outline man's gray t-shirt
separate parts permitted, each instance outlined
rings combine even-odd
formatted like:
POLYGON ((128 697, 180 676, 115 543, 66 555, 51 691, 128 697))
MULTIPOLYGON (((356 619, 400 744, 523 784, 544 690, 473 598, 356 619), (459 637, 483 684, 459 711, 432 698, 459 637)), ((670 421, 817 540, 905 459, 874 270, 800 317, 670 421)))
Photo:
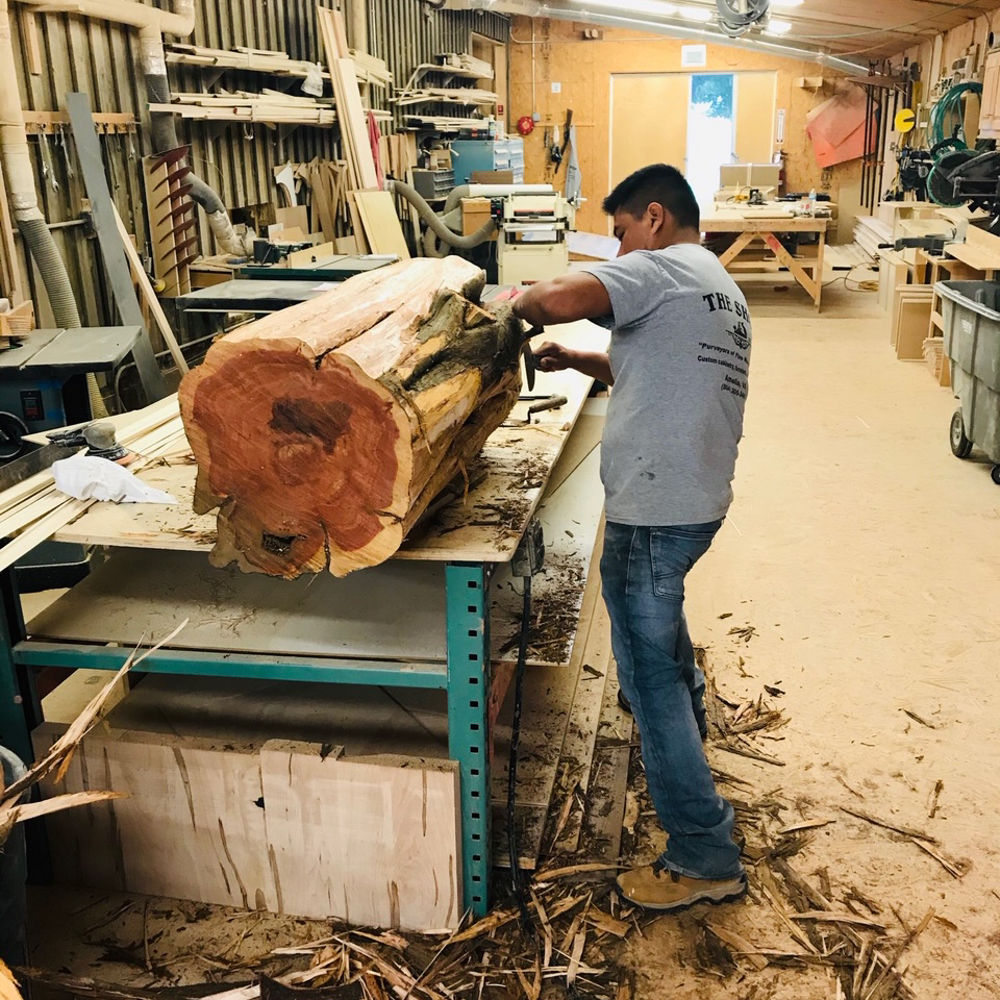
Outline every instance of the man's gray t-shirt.
POLYGON ((614 379, 602 442, 601 473, 606 492, 607 520, 632 525, 674 525, 710 522, 724 517, 733 497, 731 485, 743 424, 751 340, 751 325, 745 298, 713 253, 698 245, 684 242, 658 251, 633 251, 613 261, 584 267, 602 282, 608 293, 614 315, 609 355, 614 379))

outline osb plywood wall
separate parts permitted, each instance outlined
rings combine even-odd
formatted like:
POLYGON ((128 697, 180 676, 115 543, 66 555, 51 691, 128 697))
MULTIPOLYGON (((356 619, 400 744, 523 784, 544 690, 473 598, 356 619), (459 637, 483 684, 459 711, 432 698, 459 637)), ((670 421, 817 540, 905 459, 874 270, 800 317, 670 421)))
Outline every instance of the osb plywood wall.
MULTIPOLYGON (((40 14, 37 18, 41 73, 29 73, 22 16, 27 7, 15 2, 10 10, 15 51, 23 54, 17 70, 23 108, 56 111, 65 107, 64 96, 69 90, 88 92, 94 112, 123 112, 136 114, 140 125, 134 137, 102 137, 101 142, 109 184, 126 225, 144 249, 147 232, 139 159, 150 152, 147 106, 138 63, 137 33, 130 29, 69 14, 40 14)), ((272 221, 267 212, 275 197, 273 169, 277 164, 340 157, 338 128, 254 126, 244 133, 242 125, 178 121, 180 141, 192 144, 192 167, 219 192, 227 208, 261 222, 272 221)), ((72 141, 68 144, 69 160, 58 141, 50 142, 46 151, 37 137, 29 139, 35 160, 38 200, 66 261, 84 324, 94 325, 117 322, 95 242, 80 218, 85 195, 78 168, 71 177, 72 141), (52 178, 42 177, 43 151, 52 162, 52 178)), ((507 38, 508 19, 490 13, 430 10, 418 0, 369 0, 369 51, 386 60, 397 81, 404 82, 417 63, 432 60, 435 52, 471 51, 473 32, 500 40, 507 38)), ((324 60, 315 25, 315 0, 196 0, 196 24, 192 37, 180 41, 217 48, 245 47, 285 51, 295 59, 324 60)), ((222 88, 255 92, 276 82, 264 75, 227 70, 218 83, 222 88)), ((170 81, 174 91, 200 91, 207 80, 197 68, 170 66, 170 81)), ((52 324, 42 284, 32 275, 29 287, 42 323, 52 324)), ((203 251, 214 253, 201 212, 203 251)))
MULTIPOLYGON (((991 14, 980 16, 908 50, 902 55, 912 62, 916 61, 921 67, 921 80, 926 88, 932 87, 940 76, 947 72, 953 62, 963 56, 970 46, 978 46, 978 58, 981 78, 982 65, 988 45, 987 40, 992 31, 1000 32, 1000 10, 991 14)), ((897 57, 892 63, 897 64, 902 60, 897 57)))
MULTIPOLYGON (((541 19, 516 18, 513 24, 510 63, 510 123, 535 111, 542 115, 538 128, 525 140, 526 180, 536 182, 549 179, 543 148, 544 126, 563 123, 567 109, 572 107, 578 138, 578 154, 587 201, 576 217, 579 230, 606 233, 609 225, 600 209, 600 201, 620 178, 609 176, 610 92, 612 74, 681 72, 681 41, 638 32, 604 29, 602 40, 584 40, 582 24, 541 19), (560 85, 560 93, 552 93, 552 81, 560 85)), ((696 72, 777 71, 776 108, 785 110, 786 189, 827 191, 833 199, 858 187, 860 161, 840 165, 825 173, 817 164, 804 129, 806 112, 831 96, 836 76, 812 63, 732 47, 708 45, 706 66, 696 72), (823 75, 828 82, 817 92, 796 85, 796 78, 823 75)), ((649 129, 663 128, 668 109, 649 108, 649 129)), ((848 242, 851 238, 852 218, 841 209, 838 230, 848 242)), ((760 128, 771 130, 774 123, 762 119, 760 128)))

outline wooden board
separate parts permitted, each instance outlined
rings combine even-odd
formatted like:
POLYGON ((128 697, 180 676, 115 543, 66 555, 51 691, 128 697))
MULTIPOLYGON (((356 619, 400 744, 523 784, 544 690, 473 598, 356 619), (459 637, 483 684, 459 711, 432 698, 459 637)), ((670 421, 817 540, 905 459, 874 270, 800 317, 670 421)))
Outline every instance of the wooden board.
POLYGON ((927 335, 931 309, 930 295, 916 298, 905 297, 901 298, 896 320, 896 336, 895 343, 897 360, 923 360, 923 342, 927 335))
MULTIPOLYGON (((461 878, 457 764, 387 756, 348 760, 311 743, 274 741, 247 748, 202 739, 112 729, 91 734, 78 751, 63 786, 44 788, 45 792, 112 788, 130 797, 53 815, 47 829, 61 849, 55 853, 56 878, 102 888, 181 898, 315 918, 340 917, 357 923, 420 930, 455 928, 459 919, 461 878)), ((36 750, 45 750, 64 728, 46 723, 35 732, 36 750)))
MULTIPOLYGON (((274 907, 276 902, 265 849, 264 811, 256 804, 261 795, 260 769, 255 755, 226 751, 207 741, 96 730, 79 747, 62 786, 43 781, 42 794, 110 788, 129 797, 51 815, 47 821, 50 840, 60 848, 51 855, 57 880, 156 895, 175 896, 245 908, 274 907)), ((33 733, 36 754, 43 752, 66 727, 45 723, 33 733)))
POLYGON ((365 760, 322 759, 311 744, 273 743, 266 744, 260 756, 268 845, 280 912, 319 916, 337 916, 354 923, 418 930, 455 928, 461 916, 461 862, 457 764, 447 761, 422 762, 409 758, 388 757, 365 760))
POLYGON ((206 553, 129 550, 117 551, 111 559, 30 622, 28 631, 34 639, 135 644, 144 635, 164 636, 186 617, 189 626, 171 643, 171 648, 304 656, 337 656, 416 659, 443 662, 445 657, 443 567, 393 561, 342 581, 327 575, 288 581, 210 566, 206 553), (393 594, 393 602, 383 600, 386 593, 393 594))
POLYGON ((394 254, 403 259, 410 259, 410 254, 396 210, 393 196, 388 191, 358 191, 353 193, 353 197, 356 202, 366 237, 373 254, 394 254))

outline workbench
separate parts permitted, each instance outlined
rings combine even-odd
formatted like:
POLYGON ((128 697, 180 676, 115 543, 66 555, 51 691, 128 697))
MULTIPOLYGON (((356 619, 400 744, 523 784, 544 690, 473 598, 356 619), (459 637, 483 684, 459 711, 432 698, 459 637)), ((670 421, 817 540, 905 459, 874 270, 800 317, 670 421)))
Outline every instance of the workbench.
POLYGON ((736 239, 719 257, 720 263, 730 271, 742 270, 737 261, 738 256, 756 240, 762 241, 812 299, 818 312, 821 306, 825 236, 830 219, 805 216, 796 216, 784 211, 780 204, 761 208, 720 208, 701 219, 701 230, 704 234, 729 233, 736 235, 736 239), (818 236, 815 256, 805 257, 793 256, 780 241, 779 234, 814 233, 818 236))
MULTIPOLYGON (((483 476, 467 496, 419 523, 393 560, 339 580, 327 574, 290 581, 210 567, 206 556, 215 536, 215 516, 191 513, 195 466, 186 455, 142 474, 143 481, 168 487, 182 501, 176 506, 99 503, 57 533, 56 540, 110 547, 108 562, 25 625, 14 575, 8 571, 0 578, 2 642, 0 646, 0 737, 26 760, 32 756, 29 731, 42 720, 33 682, 34 667, 119 669, 136 645, 151 643, 188 618, 190 622, 172 642, 143 660, 143 672, 444 690, 447 694, 448 756, 459 765, 463 907, 481 916, 488 908, 491 864, 489 799, 492 725, 511 669, 496 669, 521 605, 511 586, 510 562, 558 462, 589 391, 592 380, 568 371, 538 374, 536 392, 566 395, 568 403, 525 424, 523 401, 487 441, 481 457, 483 476), (491 615, 505 609, 506 633, 491 626, 491 615)), ((557 564, 568 535, 588 557, 601 515, 602 496, 597 479, 596 448, 588 451, 567 455, 574 468, 586 466, 593 481, 582 493, 583 502, 552 510, 546 541, 557 564)), ((584 321, 551 331, 554 338, 579 349, 604 349, 607 333, 584 321)), ((576 564, 571 573, 581 592, 588 566, 576 564)), ((549 588, 567 590, 567 581, 555 572, 549 588)), ((563 482, 573 469, 556 474, 563 482)))

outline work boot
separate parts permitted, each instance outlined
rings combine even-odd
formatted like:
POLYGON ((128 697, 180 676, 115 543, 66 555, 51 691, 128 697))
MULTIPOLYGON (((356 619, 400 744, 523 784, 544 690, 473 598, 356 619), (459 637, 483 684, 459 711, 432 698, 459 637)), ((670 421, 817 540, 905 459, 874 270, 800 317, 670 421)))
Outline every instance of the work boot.
MULTIPOLYGON (((631 704, 619 686, 617 694, 617 699, 619 704, 622 709, 630 714, 632 714, 631 704)), ((706 729, 699 728, 700 735, 703 742, 707 739, 708 734, 706 729)))
POLYGON ((745 894, 747 885, 745 875, 719 880, 691 878, 666 869, 658 862, 651 864, 618 875, 616 882, 619 892, 624 899, 643 908, 662 911, 682 910, 701 902, 720 903, 737 899, 745 894))

